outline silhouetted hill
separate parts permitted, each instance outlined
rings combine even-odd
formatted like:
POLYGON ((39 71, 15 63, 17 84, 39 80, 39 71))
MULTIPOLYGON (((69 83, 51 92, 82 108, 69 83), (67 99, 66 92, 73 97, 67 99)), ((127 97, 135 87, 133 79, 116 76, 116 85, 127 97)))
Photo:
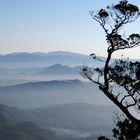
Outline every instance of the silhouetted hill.
POLYGON ((59 64, 55 64, 53 65, 52 65, 40 71, 38 74, 53 74, 57 75, 55 74, 66 75, 73 75, 81 73, 80 72, 80 67, 70 67, 66 65, 59 64))

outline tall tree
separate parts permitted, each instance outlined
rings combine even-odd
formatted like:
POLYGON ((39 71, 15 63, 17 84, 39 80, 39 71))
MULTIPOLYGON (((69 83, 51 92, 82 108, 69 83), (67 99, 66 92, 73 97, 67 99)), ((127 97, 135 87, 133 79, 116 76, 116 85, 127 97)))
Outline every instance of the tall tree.
POLYGON ((140 14, 139 9, 138 7, 132 4, 130 4, 127 0, 123 0, 118 3, 111 6, 107 6, 107 8, 105 9, 101 9, 96 15, 93 10, 90 13, 93 20, 97 21, 104 31, 106 35, 106 40, 108 45, 107 50, 107 56, 105 61, 98 58, 95 54, 91 54, 94 60, 95 59, 104 63, 104 67, 102 68, 94 68, 93 71, 90 67, 86 66, 82 66, 82 74, 83 76, 99 86, 99 89, 117 106, 118 106, 127 117, 129 119, 134 123, 136 124, 140 124, 140 62, 133 62, 128 59, 129 60, 122 59, 118 59, 113 62, 111 61, 113 53, 120 50, 129 49, 136 47, 138 47, 140 43, 140 35, 135 33, 131 33, 133 34, 127 36, 123 34, 122 34, 121 30, 125 25, 133 22, 138 18, 140 14), (134 114, 132 110, 135 110, 136 112, 139 116, 139 118, 134 114))

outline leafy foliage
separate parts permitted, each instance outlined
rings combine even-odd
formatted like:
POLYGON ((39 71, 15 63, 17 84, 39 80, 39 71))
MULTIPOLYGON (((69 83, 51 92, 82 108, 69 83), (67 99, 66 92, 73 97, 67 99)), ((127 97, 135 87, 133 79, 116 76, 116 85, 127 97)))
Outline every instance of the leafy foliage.
POLYGON ((128 119, 123 119, 125 120, 119 120, 116 125, 116 126, 117 127, 112 130, 113 132, 113 136, 119 140, 139 140, 140 136, 140 126, 132 122, 128 119))

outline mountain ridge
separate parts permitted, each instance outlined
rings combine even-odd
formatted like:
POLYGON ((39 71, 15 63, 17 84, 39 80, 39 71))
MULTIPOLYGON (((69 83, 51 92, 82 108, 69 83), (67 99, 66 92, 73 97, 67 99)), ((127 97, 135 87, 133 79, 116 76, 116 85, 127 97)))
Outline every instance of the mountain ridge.
POLYGON ((98 104, 107 105, 112 103, 102 94, 100 92, 98 88, 99 87, 94 84, 89 82, 82 81, 75 79, 77 80, 55 80, 51 81, 35 82, 28 82, 24 84, 22 84, 11 86, 0 87, 0 102, 11 106, 16 106, 22 108, 34 108, 42 106, 58 104, 73 103, 75 102, 88 103, 98 104))
MULTIPOLYGON (((65 65, 73 66, 86 64, 89 65, 93 64, 94 60, 97 65, 99 63, 97 62, 90 57, 90 56, 78 53, 69 52, 61 51, 53 51, 55 52, 41 53, 42 52, 36 53, 29 53, 25 52, 17 53, 13 53, 4 55, 0 55, 0 64, 6 63, 4 64, 7 65, 11 65, 12 63, 16 66, 15 64, 18 63, 19 66, 22 67, 28 65, 28 67, 32 65, 37 66, 41 65, 42 66, 47 66, 58 63, 65 65), (23 64, 24 62, 24 66, 23 64)), ((103 59, 105 59, 104 57, 103 59)))
POLYGON ((39 56, 44 55, 50 54, 48 55, 57 54, 62 54, 60 55, 65 54, 70 54, 68 55, 74 54, 79 55, 77 54, 82 55, 86 56, 84 55, 88 56, 88 55, 75 52, 65 51, 51 51, 47 52, 16 52, 4 54, 0 54, 0 56, 10 56, 23 55, 33 54, 34 55, 41 55, 39 56))
POLYGON ((78 79, 74 79, 72 80, 57 80, 43 81, 30 82, 26 82, 21 84, 6 86, 1 86, 0 88, 6 88, 15 87, 26 86, 30 85, 29 86, 34 85, 38 85, 38 86, 42 85, 46 84, 44 85, 49 84, 49 85, 52 84, 53 86, 54 83, 59 84, 59 83, 68 84, 79 84, 83 82, 84 83, 86 83, 78 79))

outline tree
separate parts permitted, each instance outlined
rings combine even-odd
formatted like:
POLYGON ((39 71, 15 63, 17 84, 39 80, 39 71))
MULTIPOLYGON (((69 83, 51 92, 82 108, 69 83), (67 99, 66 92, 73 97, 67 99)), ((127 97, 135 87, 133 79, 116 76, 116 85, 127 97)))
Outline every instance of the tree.
POLYGON ((130 119, 124 118, 126 119, 121 119, 117 120, 116 126, 117 127, 112 130, 113 132, 113 136, 119 140, 139 140, 140 138, 140 125, 138 125, 129 120, 130 119))
POLYGON ((122 33, 120 29, 121 29, 126 25, 133 22, 138 18, 140 14, 139 9, 138 7, 132 4, 128 3, 128 1, 127 0, 123 0, 116 4, 115 4, 111 6, 107 6, 107 8, 106 9, 102 9, 96 14, 92 11, 90 12, 91 18, 100 24, 106 35, 106 40, 108 45, 107 50, 107 56, 105 61, 98 58, 95 54, 91 54, 94 60, 95 59, 104 63, 104 67, 102 68, 97 68, 91 69, 91 68, 87 66, 83 66, 82 69, 82 74, 83 76, 99 86, 99 88, 114 104, 120 108, 120 109, 132 123, 139 125, 140 125, 140 119, 134 115, 133 111, 131 110, 135 110, 138 115, 140 116, 140 62, 135 62, 131 61, 128 59, 119 59, 115 60, 112 64, 112 57, 113 53, 120 50, 129 49, 136 47, 138 47, 140 43, 140 35, 135 33, 131 33, 133 34, 127 36, 123 34, 122 33))

